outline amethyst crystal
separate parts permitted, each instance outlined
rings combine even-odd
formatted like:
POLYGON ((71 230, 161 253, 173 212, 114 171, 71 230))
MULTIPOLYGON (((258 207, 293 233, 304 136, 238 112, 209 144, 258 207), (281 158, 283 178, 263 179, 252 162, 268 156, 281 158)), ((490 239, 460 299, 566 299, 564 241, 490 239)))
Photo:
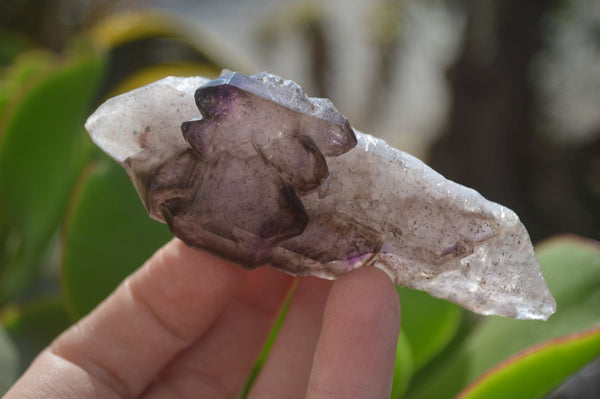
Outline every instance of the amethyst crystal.
POLYGON ((360 266, 371 265, 383 270, 398 284, 409 286, 455 302, 475 312, 520 318, 545 319, 555 311, 555 302, 544 281, 527 232, 513 211, 486 200, 473 190, 447 180, 415 158, 371 136, 355 131, 328 99, 308 98, 297 84, 266 72, 250 77, 231 71, 210 82, 202 78, 168 78, 106 101, 85 124, 95 142, 126 168, 151 217, 169 224, 174 234, 191 246, 203 248, 249 268, 267 264, 295 275, 314 275, 330 279, 360 266))

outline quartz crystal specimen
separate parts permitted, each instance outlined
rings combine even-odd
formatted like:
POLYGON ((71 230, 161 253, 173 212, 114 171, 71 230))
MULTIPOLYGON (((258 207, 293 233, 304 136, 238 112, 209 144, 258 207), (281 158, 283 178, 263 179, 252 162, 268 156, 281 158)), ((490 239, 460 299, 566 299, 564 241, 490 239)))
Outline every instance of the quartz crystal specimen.
POLYGON ((308 98, 297 84, 266 72, 249 77, 236 72, 226 72, 212 82, 200 77, 164 79, 106 101, 85 123, 94 142, 126 168, 151 218, 168 223, 174 234, 189 245, 208 250, 250 269, 267 264, 291 274, 333 278, 352 269, 368 265, 383 269, 397 284, 423 290, 481 314, 494 314, 523 319, 548 319, 557 306, 544 281, 527 232, 513 211, 487 200, 473 190, 449 181, 419 160, 367 134, 356 132, 328 99, 308 98))

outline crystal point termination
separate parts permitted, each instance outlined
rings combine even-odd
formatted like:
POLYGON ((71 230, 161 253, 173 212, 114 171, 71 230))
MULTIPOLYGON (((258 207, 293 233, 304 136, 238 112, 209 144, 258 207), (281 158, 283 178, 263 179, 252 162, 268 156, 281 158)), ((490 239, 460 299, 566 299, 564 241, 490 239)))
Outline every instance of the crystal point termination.
POLYGON ((451 300, 475 312, 527 319, 547 319, 557 306, 544 281, 528 235, 514 211, 486 200, 478 192, 447 180, 419 160, 371 136, 355 131, 329 100, 307 97, 298 84, 264 72, 250 77, 231 71, 212 81, 201 78, 167 78, 106 101, 85 124, 95 143, 126 168, 151 217, 169 224, 174 234, 190 245, 203 248, 249 268, 267 264, 295 275, 314 275, 330 279, 360 266, 371 265, 384 270, 396 283, 429 292, 435 296, 451 300))

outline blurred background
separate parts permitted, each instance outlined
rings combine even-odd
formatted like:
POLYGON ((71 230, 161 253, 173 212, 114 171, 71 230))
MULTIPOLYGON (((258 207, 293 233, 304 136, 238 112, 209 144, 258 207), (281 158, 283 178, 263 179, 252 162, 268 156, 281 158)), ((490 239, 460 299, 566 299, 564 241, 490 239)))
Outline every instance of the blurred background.
MULTIPOLYGON (((600 3, 596 0, 421 0, 222 0, 218 1, 150 0, 1 0, 0 5, 0 310, 0 319, 16 348, 6 356, 19 359, 5 385, 21 372, 35 354, 61 330, 93 308, 116 284, 171 235, 165 228, 149 221, 123 173, 90 144, 82 128, 85 118, 108 97, 168 75, 216 77, 222 67, 252 74, 264 70, 298 82, 310 96, 329 97, 356 129, 384 138, 392 145, 421 158, 444 175, 516 211, 536 242, 564 232, 595 240, 600 239, 600 3)), ((464 318, 457 322, 441 349, 465 329, 464 318)), ((594 325, 600 318, 597 314, 573 331, 594 325)), ((529 343, 549 337, 542 334, 529 343)))
MULTIPOLYGON (((567 231, 600 238, 600 24, 600 4, 595 0, 545 1, 492 1, 332 0, 327 2, 282 0, 165 1, 10 0, 0 4, 0 24, 7 40, 17 40, 23 45, 40 46, 59 52, 75 37, 115 12, 152 8, 178 14, 199 23, 213 37, 217 63, 236 58, 236 64, 250 72, 266 70, 297 81, 313 96, 329 96, 357 129, 382 137, 397 147, 422 158, 447 177, 477 189, 488 198, 509 206, 520 215, 535 241, 558 232, 567 231)), ((185 45, 145 38, 114 50, 114 69, 123 71, 110 77, 109 87, 145 64, 192 60, 195 56, 185 45), (136 57, 117 57, 137 49, 136 57)))

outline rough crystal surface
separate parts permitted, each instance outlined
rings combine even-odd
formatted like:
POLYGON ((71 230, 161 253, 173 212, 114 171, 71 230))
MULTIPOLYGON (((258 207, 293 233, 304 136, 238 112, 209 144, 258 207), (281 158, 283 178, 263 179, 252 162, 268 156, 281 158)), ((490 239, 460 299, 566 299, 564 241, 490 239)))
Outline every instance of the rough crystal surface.
POLYGON ((295 275, 314 275, 329 279, 367 264, 382 269, 398 284, 418 289, 452 301, 480 314, 495 314, 524 319, 547 319, 557 306, 544 281, 526 229, 513 211, 487 200, 473 190, 448 180, 414 157, 387 145, 383 140, 355 131, 328 99, 308 98, 297 84, 266 72, 250 77, 231 71, 210 82, 203 78, 167 78, 106 101, 85 124, 95 143, 126 168, 151 217, 169 224, 174 234, 190 245, 203 248, 249 268, 267 264, 295 275))

